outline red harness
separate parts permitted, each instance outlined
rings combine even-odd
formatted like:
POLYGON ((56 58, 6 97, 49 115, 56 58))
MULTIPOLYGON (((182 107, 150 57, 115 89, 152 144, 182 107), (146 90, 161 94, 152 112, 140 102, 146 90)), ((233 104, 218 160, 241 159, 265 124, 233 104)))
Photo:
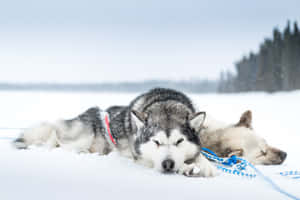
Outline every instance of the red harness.
POLYGON ((109 121, 109 118, 108 113, 104 112, 104 120, 105 124, 104 122, 105 126, 106 132, 108 135, 112 143, 115 145, 117 144, 113 137, 111 133, 109 121))

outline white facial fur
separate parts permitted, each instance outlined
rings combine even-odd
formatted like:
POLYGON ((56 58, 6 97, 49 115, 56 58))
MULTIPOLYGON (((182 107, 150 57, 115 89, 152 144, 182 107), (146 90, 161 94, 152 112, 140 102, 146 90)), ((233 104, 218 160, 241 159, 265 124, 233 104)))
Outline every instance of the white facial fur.
POLYGON ((187 138, 176 129, 172 129, 169 138, 166 133, 162 131, 158 132, 155 136, 151 137, 147 143, 141 145, 140 149, 142 157, 149 162, 151 162, 154 168, 160 171, 163 171, 162 162, 167 159, 172 159, 175 163, 174 170, 172 171, 177 171, 184 163, 184 161, 191 158, 197 153, 198 149, 197 145, 194 144, 188 141, 187 138), (179 140, 183 141, 176 145, 179 140), (158 141, 159 145, 155 143, 158 141))

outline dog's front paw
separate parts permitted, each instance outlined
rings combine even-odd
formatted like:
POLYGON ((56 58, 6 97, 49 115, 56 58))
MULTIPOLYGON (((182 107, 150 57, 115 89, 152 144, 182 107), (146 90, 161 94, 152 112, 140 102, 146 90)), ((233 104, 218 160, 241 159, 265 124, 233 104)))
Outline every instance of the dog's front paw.
POLYGON ((200 169, 193 163, 191 164, 184 164, 178 171, 178 173, 188 177, 201 177, 200 169))
POLYGON ((199 171, 201 177, 214 177, 218 175, 218 172, 215 166, 210 163, 211 164, 205 165, 198 166, 198 168, 200 169, 200 173, 199 171))
POLYGON ((198 161, 197 163, 196 161, 196 168, 197 166, 200 170, 200 172, 199 172, 201 177, 214 177, 218 175, 218 172, 216 167, 209 161, 204 157, 200 157, 198 161))

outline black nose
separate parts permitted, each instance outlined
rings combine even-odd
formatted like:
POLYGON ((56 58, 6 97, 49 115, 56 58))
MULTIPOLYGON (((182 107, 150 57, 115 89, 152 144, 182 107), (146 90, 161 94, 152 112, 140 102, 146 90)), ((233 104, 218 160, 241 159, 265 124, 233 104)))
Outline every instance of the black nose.
POLYGON ((167 159, 163 161, 162 164, 162 165, 164 172, 170 172, 174 169, 175 163, 174 161, 170 159, 167 159))
POLYGON ((282 162, 286 159, 287 155, 287 153, 283 151, 280 151, 279 154, 279 156, 282 162))

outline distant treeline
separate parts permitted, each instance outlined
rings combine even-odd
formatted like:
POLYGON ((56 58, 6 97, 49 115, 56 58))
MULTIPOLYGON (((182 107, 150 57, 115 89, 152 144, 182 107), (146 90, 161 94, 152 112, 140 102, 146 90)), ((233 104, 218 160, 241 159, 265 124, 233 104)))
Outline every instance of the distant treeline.
POLYGON ((142 92, 146 91, 155 87, 164 87, 176 89, 184 92, 197 93, 212 93, 217 91, 218 81, 212 81, 207 80, 201 81, 202 80, 189 81, 158 81, 152 80, 154 81, 134 82, 105 83, 78 84, 39 83, 14 84, 10 83, 0 83, 0 90, 13 91, 13 90, 22 91, 50 91, 73 92, 142 92))
POLYGON ((235 76, 229 71, 221 73, 218 89, 219 92, 234 92, 257 91, 266 91, 270 92, 281 91, 286 91, 300 89, 300 34, 297 22, 294 22, 292 29, 289 20, 282 34, 276 27, 273 31, 273 39, 266 39, 260 46, 258 53, 250 53, 249 56, 245 56, 239 61, 235 65, 237 73, 235 76))

